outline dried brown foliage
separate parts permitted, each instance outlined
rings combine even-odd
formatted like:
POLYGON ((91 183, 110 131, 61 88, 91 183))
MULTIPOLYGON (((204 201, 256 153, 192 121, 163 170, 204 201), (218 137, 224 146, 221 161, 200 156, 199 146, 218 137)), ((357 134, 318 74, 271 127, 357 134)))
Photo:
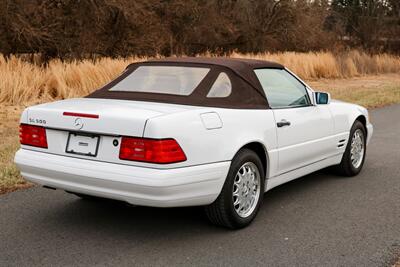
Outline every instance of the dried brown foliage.
POLYGON ((98 56, 124 57, 131 55, 192 55, 209 51, 215 54, 224 54, 234 52, 259 52, 329 50, 350 46, 379 51, 391 48, 396 51, 396 43, 400 43, 399 37, 400 21, 400 8, 397 1, 367 0, 352 1, 348 0, 320 0, 316 1, 302 0, 141 0, 132 1, 127 0, 0 0, 0 52, 4 54, 41 53, 45 59, 54 58, 84 58, 98 56))

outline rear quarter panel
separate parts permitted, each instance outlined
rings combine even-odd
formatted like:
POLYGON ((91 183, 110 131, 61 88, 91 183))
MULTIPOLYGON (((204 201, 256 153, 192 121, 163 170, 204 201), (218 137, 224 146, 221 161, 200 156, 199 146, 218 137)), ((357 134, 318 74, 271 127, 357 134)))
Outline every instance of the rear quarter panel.
MULTIPOLYGON (((233 109, 211 108, 209 109, 195 110, 162 116, 149 119, 146 125, 144 133, 144 137, 151 138, 173 138, 179 142, 187 157, 187 161, 181 163, 173 164, 175 167, 197 165, 215 162, 226 161, 230 161, 239 150, 240 148, 249 143, 256 142, 263 144, 267 151, 273 153, 277 146, 277 142, 275 125, 275 121, 271 110, 255 110, 233 109), (201 118, 201 114, 213 112, 218 114, 222 122, 222 127, 207 130, 201 118)), ((274 168, 277 163, 274 156, 269 165, 272 164, 271 168, 274 168)))

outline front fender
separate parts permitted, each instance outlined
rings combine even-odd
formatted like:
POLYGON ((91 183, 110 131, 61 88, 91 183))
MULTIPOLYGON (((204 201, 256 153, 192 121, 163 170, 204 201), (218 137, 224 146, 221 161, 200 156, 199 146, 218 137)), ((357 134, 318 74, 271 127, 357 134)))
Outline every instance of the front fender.
POLYGON ((356 119, 362 116, 365 120, 365 125, 368 129, 370 124, 369 119, 368 110, 361 106, 354 104, 338 101, 333 99, 329 106, 334 119, 334 128, 336 134, 345 132, 349 132, 356 119))

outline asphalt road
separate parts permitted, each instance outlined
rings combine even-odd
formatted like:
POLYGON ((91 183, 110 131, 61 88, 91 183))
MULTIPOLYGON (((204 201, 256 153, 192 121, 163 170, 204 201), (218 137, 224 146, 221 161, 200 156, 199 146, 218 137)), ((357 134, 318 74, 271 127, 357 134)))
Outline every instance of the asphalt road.
POLYGON ((153 208, 133 207, 118 203, 84 201, 61 191, 54 191, 41 188, 34 188, 0 196, 0 266, 91 266, 178 265, 291 266, 390 266, 400 251, 400 105, 372 111, 371 117, 376 129, 363 171, 359 176, 352 178, 342 178, 322 172, 313 174, 281 186, 265 194, 264 204, 253 224, 248 228, 238 231, 231 231, 215 227, 208 223, 200 208, 157 209, 153 208))

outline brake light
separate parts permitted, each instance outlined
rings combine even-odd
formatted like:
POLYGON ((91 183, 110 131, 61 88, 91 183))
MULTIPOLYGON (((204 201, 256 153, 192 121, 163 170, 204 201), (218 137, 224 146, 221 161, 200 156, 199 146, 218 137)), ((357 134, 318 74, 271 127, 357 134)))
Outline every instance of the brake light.
POLYGON ((173 139, 152 139, 142 138, 126 137, 122 137, 120 149, 119 158, 125 160, 137 161, 162 164, 173 163, 181 162, 186 160, 186 157, 183 151, 177 142, 173 139))
POLYGON ((24 145, 28 145, 37 147, 48 148, 47 142, 46 131, 44 127, 30 125, 22 124, 20 126, 20 143, 24 145))
POLYGON ((78 113, 75 112, 63 112, 63 116, 69 116, 80 117, 89 118, 98 119, 99 117, 99 115, 95 114, 78 113))

